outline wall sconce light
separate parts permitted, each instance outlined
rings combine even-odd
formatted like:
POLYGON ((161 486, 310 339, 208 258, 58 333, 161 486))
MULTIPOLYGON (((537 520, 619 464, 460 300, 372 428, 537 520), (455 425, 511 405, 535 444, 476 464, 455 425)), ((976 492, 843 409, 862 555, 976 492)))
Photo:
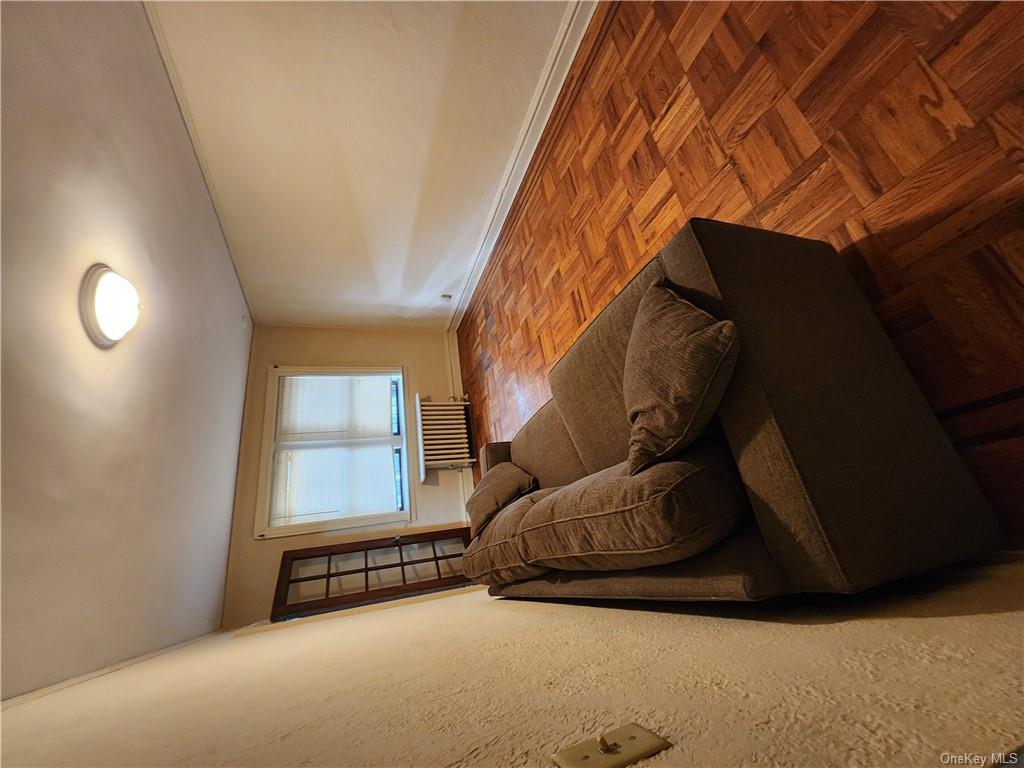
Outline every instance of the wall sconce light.
POLYGON ((98 348, 110 349, 136 325, 140 311, 139 296, 133 285, 126 279, 103 264, 97 263, 88 269, 83 279, 80 290, 79 305, 82 322, 89 337, 98 348))

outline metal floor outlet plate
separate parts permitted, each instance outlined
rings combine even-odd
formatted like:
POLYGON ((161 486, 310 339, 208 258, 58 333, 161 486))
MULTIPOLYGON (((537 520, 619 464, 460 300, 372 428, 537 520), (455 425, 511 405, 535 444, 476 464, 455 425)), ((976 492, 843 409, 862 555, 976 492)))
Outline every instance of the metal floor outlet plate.
POLYGON ((551 757, 559 768, 623 768, 659 752, 672 746, 670 742, 633 722, 608 732, 597 738, 587 740, 561 750, 551 757))

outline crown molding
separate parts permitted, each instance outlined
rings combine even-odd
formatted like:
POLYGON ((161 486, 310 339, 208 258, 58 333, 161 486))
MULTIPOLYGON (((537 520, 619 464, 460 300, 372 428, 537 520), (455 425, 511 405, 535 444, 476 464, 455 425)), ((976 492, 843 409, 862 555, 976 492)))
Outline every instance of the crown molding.
POLYGON ((579 0, 569 5, 563 17, 553 46, 546 62, 510 159, 502 178, 469 270, 448 319, 447 330, 454 333, 457 329, 484 272, 543 135, 545 129, 598 3, 591 0, 579 0))

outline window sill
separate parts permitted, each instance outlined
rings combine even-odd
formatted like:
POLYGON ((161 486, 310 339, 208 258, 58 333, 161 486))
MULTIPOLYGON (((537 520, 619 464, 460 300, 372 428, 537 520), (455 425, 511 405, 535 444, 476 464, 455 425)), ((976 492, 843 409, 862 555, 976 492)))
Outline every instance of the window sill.
POLYGON ((311 523, 264 527, 254 532, 254 538, 256 541, 321 532, 337 532, 383 525, 394 523, 407 523, 411 521, 411 514, 407 511, 388 514, 374 515, 336 519, 311 523))

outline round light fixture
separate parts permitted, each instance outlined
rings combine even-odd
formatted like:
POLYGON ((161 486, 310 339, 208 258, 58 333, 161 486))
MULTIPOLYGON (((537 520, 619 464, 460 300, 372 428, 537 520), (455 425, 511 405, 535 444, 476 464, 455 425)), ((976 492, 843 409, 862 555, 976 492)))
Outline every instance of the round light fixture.
POLYGON ((106 265, 97 263, 88 268, 81 285, 79 303, 82 321, 88 335, 95 345, 103 349, 111 348, 136 325, 140 311, 139 296, 133 285, 126 279, 112 270, 106 265))

